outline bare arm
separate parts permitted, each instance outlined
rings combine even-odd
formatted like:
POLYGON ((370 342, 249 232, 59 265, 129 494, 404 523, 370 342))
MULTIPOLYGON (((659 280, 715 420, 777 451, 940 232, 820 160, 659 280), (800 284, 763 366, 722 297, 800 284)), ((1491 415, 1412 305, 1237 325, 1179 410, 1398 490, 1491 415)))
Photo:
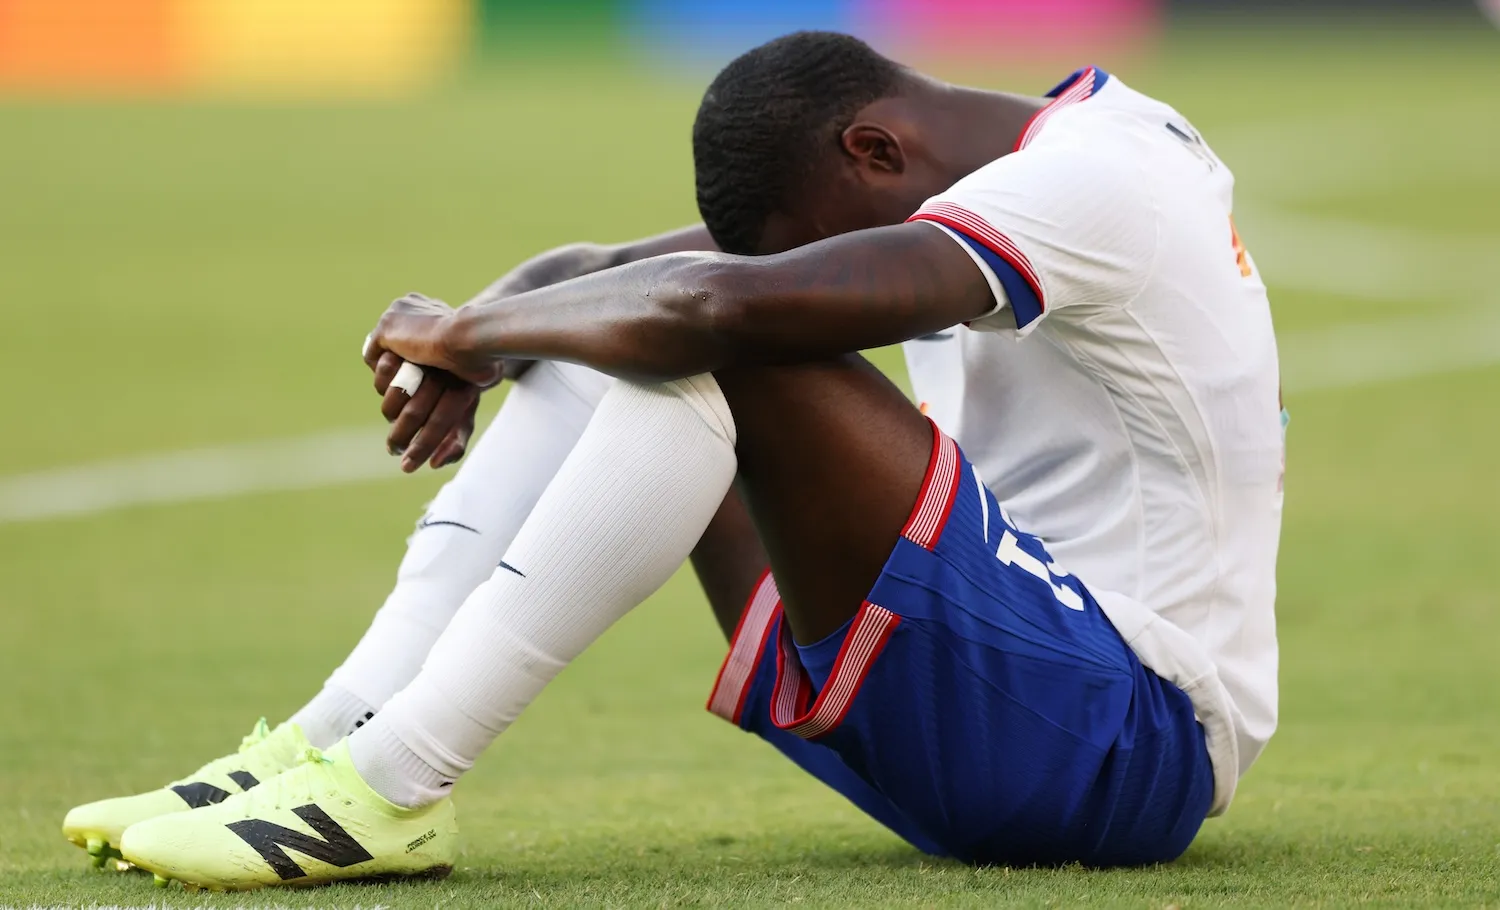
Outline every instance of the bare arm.
POLYGON ((484 289, 469 302, 473 304, 490 302, 617 266, 664 254, 689 251, 717 251, 717 247, 704 225, 699 224, 634 241, 618 244, 575 243, 549 250, 522 263, 484 289))
POLYGON ((745 257, 700 253, 665 255, 455 312, 428 301, 397 301, 382 319, 375 334, 379 346, 419 363, 442 367, 480 382, 492 375, 498 358, 521 356, 578 362, 621 377, 661 381, 739 365, 807 361, 902 341, 979 316, 994 307, 990 286, 962 248, 929 224, 908 224, 846 234, 775 256, 745 257))
MULTIPOLYGON (((382 412, 392 424, 387 441, 389 451, 405 454, 402 470, 415 471, 425 459, 435 467, 453 463, 463 456, 472 435, 481 388, 445 374, 432 375, 413 398, 390 390, 390 383, 401 363, 401 358, 390 352, 375 362, 375 386, 383 397, 382 412)), ((581 276, 663 254, 692 250, 709 251, 718 250, 706 228, 700 224, 626 243, 613 245, 576 243, 546 251, 515 267, 471 300, 470 305, 492 304, 507 298, 581 276)), ((509 355, 497 361, 498 371, 489 381, 521 378, 534 361, 509 355)))

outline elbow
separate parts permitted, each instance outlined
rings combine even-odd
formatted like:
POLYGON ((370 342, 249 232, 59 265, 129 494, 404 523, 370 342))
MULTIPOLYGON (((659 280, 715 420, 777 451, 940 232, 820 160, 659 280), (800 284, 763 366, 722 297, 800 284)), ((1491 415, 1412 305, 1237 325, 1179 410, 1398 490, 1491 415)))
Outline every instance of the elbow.
POLYGON ((699 254, 674 279, 670 291, 661 296, 660 304, 665 320, 676 329, 670 334, 680 342, 675 345, 694 373, 710 372, 733 364, 747 334, 747 328, 753 319, 754 295, 750 293, 753 264, 719 254, 699 254))
POLYGON ((750 287, 753 264, 722 254, 695 254, 674 277, 672 290, 664 297, 674 316, 698 332, 715 336, 732 334, 740 328, 748 313, 751 296, 745 292, 750 287))

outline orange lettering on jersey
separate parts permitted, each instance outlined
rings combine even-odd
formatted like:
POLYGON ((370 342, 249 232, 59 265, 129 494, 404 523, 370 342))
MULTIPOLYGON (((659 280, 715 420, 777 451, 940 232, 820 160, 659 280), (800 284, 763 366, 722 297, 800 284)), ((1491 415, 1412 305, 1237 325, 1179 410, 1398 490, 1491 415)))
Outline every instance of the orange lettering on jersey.
POLYGON ((1233 249, 1236 255, 1236 262, 1243 277, 1250 277, 1252 273, 1252 268, 1250 264, 1246 248, 1238 232, 1231 214, 1229 219, 1233 249))

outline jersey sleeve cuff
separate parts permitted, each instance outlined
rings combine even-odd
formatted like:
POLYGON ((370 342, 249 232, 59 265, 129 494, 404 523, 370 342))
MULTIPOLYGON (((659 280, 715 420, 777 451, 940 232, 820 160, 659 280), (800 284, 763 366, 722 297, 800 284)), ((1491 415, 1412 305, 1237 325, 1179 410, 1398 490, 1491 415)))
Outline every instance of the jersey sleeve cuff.
POLYGON ((1013 311, 1017 330, 1025 330, 1045 313, 1045 300, 1039 279, 1030 262, 1015 244, 981 218, 963 207, 948 203, 930 202, 907 220, 931 223, 941 228, 961 244, 984 273, 996 300, 996 309, 973 321, 976 323, 1000 311, 1008 304, 1013 311))

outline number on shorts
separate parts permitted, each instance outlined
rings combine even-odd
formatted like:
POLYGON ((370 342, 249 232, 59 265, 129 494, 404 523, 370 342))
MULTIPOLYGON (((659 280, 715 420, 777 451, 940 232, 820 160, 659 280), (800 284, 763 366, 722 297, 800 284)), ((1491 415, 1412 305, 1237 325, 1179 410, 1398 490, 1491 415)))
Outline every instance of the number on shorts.
POLYGON ((1054 576, 1065 577, 1069 574, 1054 565, 1045 564, 1039 559, 1019 548, 1017 537, 1008 529, 1002 537, 996 556, 1005 565, 1014 566, 1023 570, 1048 584, 1057 600, 1064 606, 1075 611, 1084 611, 1085 607, 1082 597, 1074 590, 1055 581, 1054 576))

